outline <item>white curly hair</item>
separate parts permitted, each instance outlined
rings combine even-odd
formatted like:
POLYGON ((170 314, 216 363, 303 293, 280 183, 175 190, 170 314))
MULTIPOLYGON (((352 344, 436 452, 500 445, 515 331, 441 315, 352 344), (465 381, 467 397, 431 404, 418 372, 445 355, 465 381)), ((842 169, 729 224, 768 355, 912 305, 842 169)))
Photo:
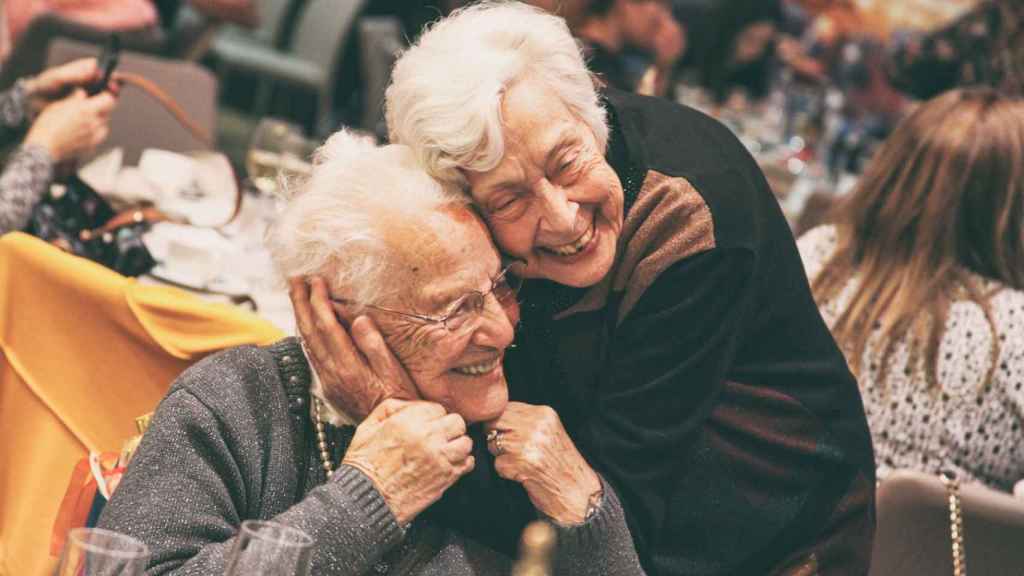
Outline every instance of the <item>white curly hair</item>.
POLYGON ((317 152, 310 176, 296 187, 287 205, 267 233, 266 243, 278 272, 285 278, 322 276, 333 291, 360 306, 375 303, 409 290, 400 280, 402 271, 416 265, 414 252, 441 240, 439 224, 446 217, 441 211, 446 207, 467 203, 462 195, 432 178, 424 171, 409 148, 401 145, 378 146, 365 138, 343 131, 333 134, 317 152))
POLYGON ((587 69, 581 50, 562 18, 522 3, 490 1, 473 5, 454 12, 431 27, 397 60, 386 96, 386 116, 391 141, 411 146, 422 163, 434 177, 447 182, 466 183, 459 169, 485 171, 497 166, 504 153, 501 111, 501 98, 511 85, 525 77, 542 80, 560 97, 567 108, 591 129, 603 151, 608 139, 607 114, 598 97, 593 77, 587 69))

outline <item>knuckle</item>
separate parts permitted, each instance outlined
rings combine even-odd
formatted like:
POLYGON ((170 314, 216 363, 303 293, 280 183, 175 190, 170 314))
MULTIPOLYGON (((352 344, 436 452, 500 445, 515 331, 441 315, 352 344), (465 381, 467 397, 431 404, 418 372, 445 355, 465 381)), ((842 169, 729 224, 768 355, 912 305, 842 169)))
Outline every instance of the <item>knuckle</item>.
POLYGON ((538 407, 538 414, 542 422, 550 424, 559 422, 559 418, 557 413, 552 407, 544 405, 538 407))

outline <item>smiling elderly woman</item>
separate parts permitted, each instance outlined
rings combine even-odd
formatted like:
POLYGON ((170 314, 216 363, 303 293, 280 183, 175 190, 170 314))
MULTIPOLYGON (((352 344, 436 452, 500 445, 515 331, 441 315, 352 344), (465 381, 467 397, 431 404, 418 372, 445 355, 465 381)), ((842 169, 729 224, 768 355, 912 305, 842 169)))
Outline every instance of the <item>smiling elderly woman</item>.
MULTIPOLYGON (((581 522, 602 477, 621 499, 643 567, 650 574, 866 574, 873 535, 874 467, 870 437, 857 385, 814 304, 792 235, 760 170, 736 138, 717 122, 689 108, 608 89, 599 93, 563 20, 521 4, 486 2, 453 14, 433 26, 397 61, 385 104, 392 141, 410 145, 433 176, 464 186, 484 218, 500 251, 521 262, 510 270, 522 279, 522 326, 505 361, 512 401, 502 417, 488 424, 495 464, 484 468, 520 484, 539 511, 562 522, 581 522), (557 466, 511 469, 507 465, 558 442, 538 436, 529 414, 553 412, 566 430, 586 460, 577 474, 546 482, 557 466)), ((295 291, 296 306, 315 319, 301 324, 306 338, 330 350, 337 324, 312 306, 322 307, 322 290, 305 300, 295 291)), ((511 534, 529 518, 512 510, 486 511, 489 531, 511 534)), ((322 370, 337 388, 362 387, 355 374, 322 370)), ((479 482, 481 493, 501 493, 503 484, 479 482)), ((374 350, 366 352, 371 364, 386 363, 374 350)), ((497 495, 479 501, 514 501, 497 495)))
MULTIPOLYGON (((358 575, 387 566, 391 573, 464 575, 508 573, 508 559, 432 523, 423 512, 476 463, 466 425, 500 416, 507 406, 507 386, 500 362, 514 332, 508 316, 517 314, 517 304, 485 226, 460 197, 449 193, 420 169, 409 149, 398 146, 376 148, 341 132, 324 145, 305 189, 291 202, 268 238, 275 260, 284 275, 316 274, 328 279, 336 314, 347 322, 360 312, 373 320, 400 363, 402 395, 423 400, 385 399, 355 428, 312 374, 297 339, 291 338, 265 348, 240 347, 206 359, 184 373, 163 400, 123 480, 101 517, 100 526, 141 538, 153 552, 147 574, 222 574, 242 520, 271 519, 306 531, 314 540, 313 575, 358 575)), ((625 562, 637 562, 620 507, 610 492, 599 510, 604 527, 599 543, 625 562)), ((566 538, 559 553, 578 557, 585 553, 566 538)), ((588 573, 604 573, 600 564, 588 573)))

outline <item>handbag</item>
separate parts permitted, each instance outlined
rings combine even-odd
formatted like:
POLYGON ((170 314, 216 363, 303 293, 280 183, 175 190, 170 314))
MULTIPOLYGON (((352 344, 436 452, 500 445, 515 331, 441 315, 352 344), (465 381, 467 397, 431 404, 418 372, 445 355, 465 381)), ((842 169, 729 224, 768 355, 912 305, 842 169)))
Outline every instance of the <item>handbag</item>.
POLYGON ((51 186, 50 190, 33 208, 25 232, 40 238, 76 255, 92 260, 126 276, 138 276, 151 270, 157 264, 143 242, 142 236, 149 228, 150 223, 164 218, 154 209, 138 210, 119 214, 93 189, 76 175, 72 175, 65 183, 51 186))

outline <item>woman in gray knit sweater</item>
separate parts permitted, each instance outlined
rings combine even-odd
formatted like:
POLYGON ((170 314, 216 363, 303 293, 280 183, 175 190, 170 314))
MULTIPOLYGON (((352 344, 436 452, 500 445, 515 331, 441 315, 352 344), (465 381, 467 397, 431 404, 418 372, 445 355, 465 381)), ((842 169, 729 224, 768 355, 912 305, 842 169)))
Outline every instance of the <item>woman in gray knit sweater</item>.
MULTIPOLYGON (((402 365, 374 367, 402 388, 382 395, 383 388, 367 388, 359 403, 375 406, 360 424, 344 413, 351 400, 322 387, 298 339, 286 339, 272 346, 235 348, 198 363, 179 378, 160 405, 126 475, 100 518, 100 525, 144 540, 153 552, 147 574, 215 574, 223 571, 242 520, 271 519, 303 530, 315 540, 312 573, 321 575, 398 574, 503 574, 509 571, 510 559, 473 540, 474 534, 443 530, 430 520, 433 505, 485 455, 484 447, 467 435, 467 426, 496 419, 510 407, 501 358, 512 340, 518 305, 486 228, 462 199, 423 173, 407 147, 378 147, 340 132, 321 148, 311 176, 277 222, 267 239, 283 276, 323 276, 336 313, 363 349, 389 345, 402 365), (383 341, 365 341, 379 330, 383 341)), ((560 574, 642 574, 618 499, 603 481, 601 492, 580 521, 558 524, 559 542, 556 557, 560 574)), ((562 429, 563 443, 544 463, 554 474, 572 471, 582 458, 562 429)))

